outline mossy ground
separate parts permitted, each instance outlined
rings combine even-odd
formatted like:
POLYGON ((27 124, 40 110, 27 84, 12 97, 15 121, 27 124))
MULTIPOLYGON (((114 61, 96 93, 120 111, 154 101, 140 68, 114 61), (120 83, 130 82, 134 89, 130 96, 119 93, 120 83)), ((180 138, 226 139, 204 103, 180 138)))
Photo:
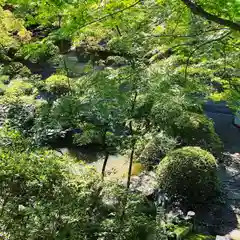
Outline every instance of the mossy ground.
POLYGON ((215 238, 214 236, 208 235, 198 234, 192 233, 185 238, 187 240, 214 240, 215 238))

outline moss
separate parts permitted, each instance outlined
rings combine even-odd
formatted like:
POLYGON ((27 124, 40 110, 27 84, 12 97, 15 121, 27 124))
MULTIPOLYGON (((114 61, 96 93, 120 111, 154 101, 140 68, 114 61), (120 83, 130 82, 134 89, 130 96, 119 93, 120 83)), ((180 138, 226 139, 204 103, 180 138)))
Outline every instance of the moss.
POLYGON ((173 133, 175 137, 179 137, 181 139, 182 145, 186 146, 188 145, 201 147, 201 148, 209 151, 218 157, 219 153, 223 150, 223 145, 219 137, 216 133, 215 131, 213 122, 210 120, 205 116, 201 114, 186 112, 177 119, 174 124, 173 129, 173 133))
POLYGON ((213 236, 209 235, 197 234, 193 233, 189 235, 188 235, 186 239, 187 240, 213 240, 216 238, 213 236))
POLYGON ((169 196, 177 196, 184 201, 189 204, 193 205, 196 203, 201 203, 207 201, 212 198, 216 196, 219 191, 219 181, 217 176, 216 161, 212 154, 198 147, 183 147, 185 148, 178 149, 169 153, 160 163, 157 170, 157 174, 159 179, 159 187, 165 191, 169 196))
POLYGON ((175 234, 181 238, 182 238, 188 234, 191 230, 191 226, 177 226, 175 230, 174 231, 175 234))

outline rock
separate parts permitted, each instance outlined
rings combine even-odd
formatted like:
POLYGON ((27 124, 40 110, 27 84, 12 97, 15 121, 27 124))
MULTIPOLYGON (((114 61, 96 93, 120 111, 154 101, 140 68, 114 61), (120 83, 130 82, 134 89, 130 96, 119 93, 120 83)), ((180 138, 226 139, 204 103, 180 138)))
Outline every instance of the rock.
POLYGON ((240 240, 240 230, 235 230, 231 231, 227 236, 226 235, 227 239, 236 240, 240 240))
POLYGON ((187 213, 187 216, 191 218, 195 217, 196 214, 194 213, 196 212, 190 211, 187 213))
POLYGON ((228 237, 224 236, 217 235, 216 238, 216 240, 230 240, 228 237))
POLYGON ((152 172, 144 172, 142 173, 138 176, 133 176, 131 179, 131 183, 130 188, 131 190, 141 192, 143 195, 148 196, 152 195, 157 187, 157 180, 156 175, 155 173, 151 171, 152 172))

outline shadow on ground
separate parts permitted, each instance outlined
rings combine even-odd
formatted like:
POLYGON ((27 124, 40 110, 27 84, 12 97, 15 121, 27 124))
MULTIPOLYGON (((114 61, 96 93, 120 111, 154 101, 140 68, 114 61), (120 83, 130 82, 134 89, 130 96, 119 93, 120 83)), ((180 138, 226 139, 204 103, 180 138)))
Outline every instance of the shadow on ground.
POLYGON ((224 144, 225 150, 227 152, 234 153, 239 152, 240 154, 240 129, 236 127, 232 124, 233 122, 233 117, 235 117, 231 114, 227 114, 212 112, 206 112, 207 116, 214 121, 215 129, 217 133, 220 137, 224 144))
POLYGON ((196 223, 198 231, 207 233, 213 235, 224 235, 239 227, 240 211, 240 155, 237 153, 240 153, 240 130, 232 124, 234 116, 228 108, 224 104, 215 104, 210 102, 205 105, 205 113, 209 118, 213 120, 217 134, 219 135, 224 145, 225 157, 227 165, 219 167, 219 176, 221 180, 223 189, 223 203, 218 203, 207 206, 201 207, 196 213, 197 218, 196 223))

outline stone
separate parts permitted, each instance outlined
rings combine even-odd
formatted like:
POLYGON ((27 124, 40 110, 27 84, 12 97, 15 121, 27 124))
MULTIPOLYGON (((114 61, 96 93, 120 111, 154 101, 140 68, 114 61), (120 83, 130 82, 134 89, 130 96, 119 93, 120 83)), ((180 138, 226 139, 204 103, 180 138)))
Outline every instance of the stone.
POLYGON ((216 240, 230 240, 228 237, 224 236, 217 235, 216 238, 216 240))
POLYGON ((156 174, 153 172, 143 172, 138 176, 134 176, 131 178, 131 182, 130 189, 134 191, 138 191, 142 193, 143 195, 148 196, 149 196, 154 193, 155 190, 157 185, 156 174))
POLYGON ((238 229, 232 231, 227 235, 228 239, 235 240, 240 240, 240 230, 236 230, 238 229))

